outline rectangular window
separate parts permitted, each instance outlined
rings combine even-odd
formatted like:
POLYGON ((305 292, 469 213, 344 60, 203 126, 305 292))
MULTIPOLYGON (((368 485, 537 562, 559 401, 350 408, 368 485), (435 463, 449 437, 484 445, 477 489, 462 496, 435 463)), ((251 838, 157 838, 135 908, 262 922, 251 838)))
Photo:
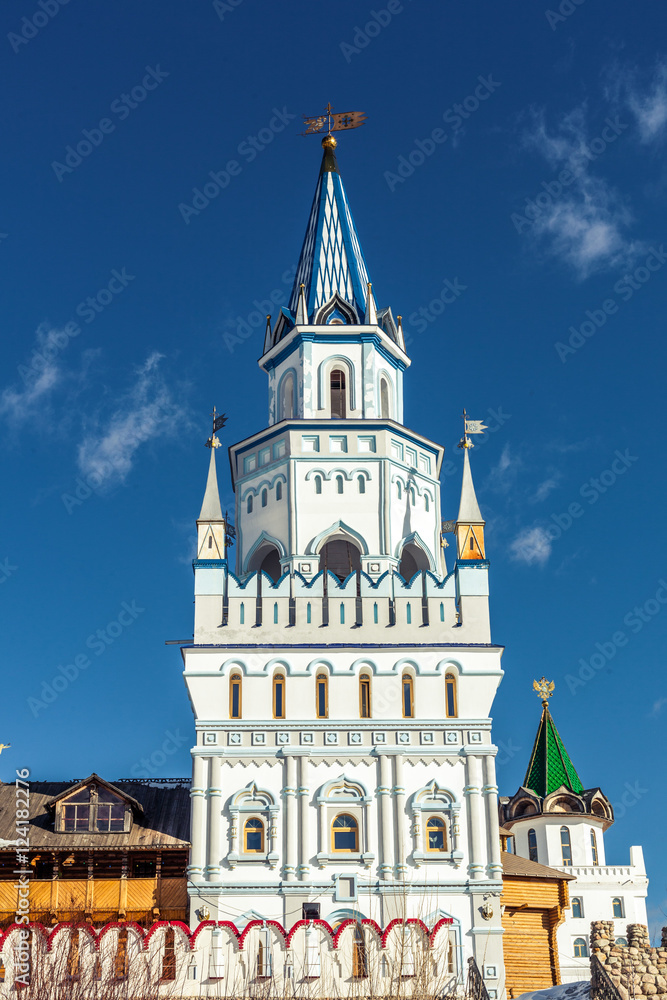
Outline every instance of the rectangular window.
POLYGON ((124 830, 125 808, 124 803, 111 804, 103 803, 99 803, 97 811, 97 830, 100 832, 121 832, 124 830))
POLYGON ((274 459, 278 459, 284 457, 286 454, 286 441, 283 439, 273 444, 273 455, 274 459))
POLYGON ((374 453, 376 450, 376 441, 375 436, 360 436, 358 439, 358 453, 374 453))
POLYGON ((370 680, 366 677, 362 677, 360 683, 360 717, 366 719, 371 717, 370 694, 370 680))
POLYGON ((259 451, 259 462, 260 466, 264 465, 269 464, 271 456, 271 451, 270 447, 265 447, 259 451))
POLYGON ((313 436, 302 436, 302 452, 319 452, 319 438, 318 434, 313 436))
POLYGON ((343 453, 347 452, 347 436, 329 436, 329 449, 331 453, 343 453))
POLYGON ((243 464, 243 468, 244 474, 250 473, 255 470, 257 466, 257 461, 255 454, 245 457, 243 464))
POLYGON ((87 831, 89 827, 90 808, 88 804, 68 804, 64 806, 64 828, 66 832, 87 831))

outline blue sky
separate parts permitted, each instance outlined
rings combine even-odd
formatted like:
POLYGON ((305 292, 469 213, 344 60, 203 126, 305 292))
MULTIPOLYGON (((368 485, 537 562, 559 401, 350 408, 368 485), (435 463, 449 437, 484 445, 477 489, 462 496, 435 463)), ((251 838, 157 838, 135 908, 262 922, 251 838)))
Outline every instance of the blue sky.
MULTIPOLYGON (((662 773, 667 697, 664 675, 667 599, 663 499, 666 243, 667 48, 659 5, 644 5, 640 16, 618 0, 587 0, 555 6, 409 2, 276 5, 262 0, 93 4, 5 3, 0 14, 5 147, 0 246, 4 301, 0 398, 4 539, 0 553, 0 596, 4 613, 3 779, 28 766, 36 778, 188 774, 192 725, 178 650, 163 641, 191 636, 193 531, 206 476, 208 416, 213 404, 227 413, 226 444, 262 428, 267 412, 265 379, 257 366, 267 299, 288 295, 320 164, 319 140, 299 137, 301 114, 316 115, 325 105, 367 112, 368 124, 340 139, 339 162, 379 302, 403 315, 413 364, 406 379, 406 423, 447 447, 443 517, 454 517, 459 499, 461 408, 490 425, 471 458, 492 562, 492 621, 506 673, 494 707, 500 791, 512 795, 523 778, 540 713, 531 680, 544 674, 557 682, 552 712, 585 786, 602 788, 617 808, 617 822, 606 837, 608 860, 627 864, 629 844, 643 843, 651 880, 651 919, 658 925, 667 902, 662 773), (48 705, 42 695, 55 676, 61 689, 48 705), (212 197, 192 202, 207 183, 212 197)), ((219 463, 223 505, 234 508, 225 461, 219 463)))

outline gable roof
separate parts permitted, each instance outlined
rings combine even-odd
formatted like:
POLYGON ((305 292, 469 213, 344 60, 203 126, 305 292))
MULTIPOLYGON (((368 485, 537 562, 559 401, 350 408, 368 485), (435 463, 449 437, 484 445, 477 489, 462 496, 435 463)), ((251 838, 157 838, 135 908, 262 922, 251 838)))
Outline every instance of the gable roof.
POLYGON ((501 859, 503 870, 503 877, 507 876, 574 880, 576 876, 529 860, 512 853, 501 851, 501 859))
POLYGON ((80 789, 92 784, 99 785, 116 794, 131 805, 134 810, 138 813, 143 813, 143 808, 137 800, 118 787, 108 782, 94 772, 90 776, 66 788, 52 799, 50 802, 45 803, 47 809, 51 809, 55 807, 56 803, 62 799, 68 797, 80 789))

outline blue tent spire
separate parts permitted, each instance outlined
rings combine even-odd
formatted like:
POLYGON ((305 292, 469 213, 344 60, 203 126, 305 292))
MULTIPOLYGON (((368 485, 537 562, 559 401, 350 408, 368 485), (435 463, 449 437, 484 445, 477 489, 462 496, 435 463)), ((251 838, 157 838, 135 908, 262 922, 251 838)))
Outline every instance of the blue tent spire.
POLYGON ((308 316, 312 324, 316 311, 336 294, 355 309, 360 324, 364 322, 369 280, 368 271, 339 171, 335 155, 336 140, 330 134, 321 141, 324 151, 320 172, 289 305, 292 316, 296 315, 302 283, 308 316))

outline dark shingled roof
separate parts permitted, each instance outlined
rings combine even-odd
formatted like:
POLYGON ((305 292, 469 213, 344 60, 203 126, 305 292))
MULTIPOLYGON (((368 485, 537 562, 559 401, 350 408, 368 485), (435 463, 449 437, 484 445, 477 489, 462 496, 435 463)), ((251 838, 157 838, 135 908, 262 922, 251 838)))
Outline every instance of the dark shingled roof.
MULTIPOLYGON (((190 804, 189 787, 187 783, 153 785, 148 781, 113 781, 113 786, 138 802, 143 807, 143 815, 134 815, 131 830, 126 833, 56 833, 53 828, 54 812, 46 806, 65 791, 79 786, 81 782, 49 782, 31 781, 29 786, 30 796, 29 841, 30 849, 69 850, 79 848, 108 850, 113 849, 189 848, 190 804)), ((0 849, 16 839, 15 784, 0 784, 0 849)))

